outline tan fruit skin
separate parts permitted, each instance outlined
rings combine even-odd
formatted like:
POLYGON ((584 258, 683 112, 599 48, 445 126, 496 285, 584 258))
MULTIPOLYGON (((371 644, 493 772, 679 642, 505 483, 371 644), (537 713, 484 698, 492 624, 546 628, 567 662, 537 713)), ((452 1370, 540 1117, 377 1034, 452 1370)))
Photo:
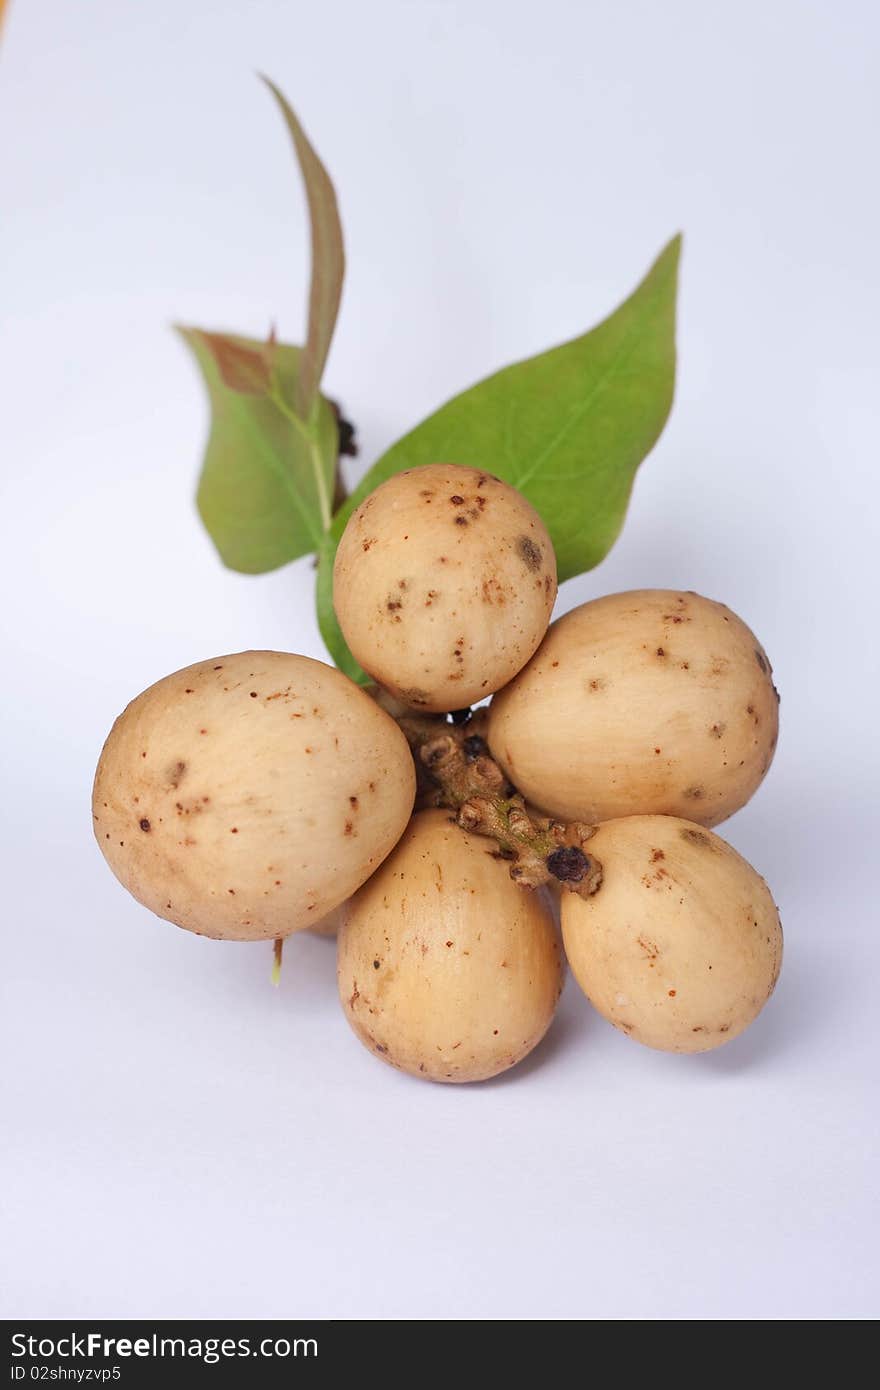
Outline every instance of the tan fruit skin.
POLYGON ((312 934, 328 938, 333 938, 337 936, 346 904, 341 904, 314 925, 310 925, 308 929, 312 934))
POLYGON ((754 1020, 772 993, 780 971, 783 941, 777 909, 765 882, 748 863, 718 836, 686 820, 661 816, 635 816, 601 824, 590 844, 605 869, 603 884, 595 895, 587 900, 570 893, 563 894, 561 912, 565 951, 577 982, 600 1013, 630 1037, 650 1047, 670 1052, 693 1053, 710 1050, 734 1039, 754 1020))
POLYGON ((492 753, 522 793, 537 806, 560 819, 594 821, 641 813, 679 815, 707 826, 716 825, 747 803, 772 761, 778 733, 778 700, 767 655, 749 628, 724 605, 681 591, 641 590, 607 596, 582 605, 554 623, 532 661, 491 703, 489 737, 492 753))
POLYGON ((322 663, 301 656, 260 651, 218 657, 169 675, 136 698, 116 721, 101 753, 93 794, 94 834, 112 870, 132 895, 158 915, 201 935, 225 939, 256 940, 283 936, 318 921, 350 895, 391 850, 407 824, 414 798, 414 769, 407 743, 396 724, 344 675, 322 663))
POLYGON ((334 607, 347 643, 363 669, 410 707, 443 712, 482 700, 512 678, 528 660, 544 636, 556 596, 556 565, 551 540, 538 514, 516 490, 487 473, 454 465, 437 464, 407 471, 386 481, 353 512, 338 548, 334 571, 334 607))
POLYGON ((467 1082, 487 1079, 515 1065, 537 1045, 552 1021, 565 976, 559 941, 546 898, 514 885, 503 862, 493 858, 484 839, 464 833, 443 810, 418 813, 394 853, 348 904, 337 941, 339 994, 348 1020, 365 1046, 386 1062, 417 1077, 443 1082, 467 1082))

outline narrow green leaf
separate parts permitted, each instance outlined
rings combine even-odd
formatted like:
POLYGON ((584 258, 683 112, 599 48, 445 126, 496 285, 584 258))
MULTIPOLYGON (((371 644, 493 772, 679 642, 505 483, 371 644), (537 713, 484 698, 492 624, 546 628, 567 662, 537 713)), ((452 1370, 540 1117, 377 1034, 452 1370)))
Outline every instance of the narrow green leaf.
MULTIPOLYGON (((604 558, 621 529, 636 469, 660 436, 672 403, 675 373, 675 313, 680 237, 672 239, 637 288, 619 308, 590 332, 561 346, 501 370, 448 402, 403 438, 378 461, 334 519, 331 535, 337 542, 353 509, 384 480, 402 470, 434 462, 453 462, 487 469, 520 489, 539 511, 554 541, 560 581, 591 569, 604 558)), ((332 566, 332 547, 324 547, 321 563, 332 566)))
POLYGON ((368 684, 370 678, 366 675, 351 654, 340 629, 333 605, 332 583, 333 579, 333 559, 337 543, 329 535, 324 538, 318 557, 316 600, 319 627, 324 644, 336 665, 353 680, 360 684, 368 684))
POLYGON ((278 343, 266 344, 233 335, 207 335, 200 329, 180 327, 181 335, 193 353, 207 385, 211 407, 211 425, 197 496, 199 513, 226 566, 247 573, 263 573, 319 548, 329 524, 338 446, 338 432, 333 408, 320 396, 309 425, 299 419, 288 402, 294 399, 301 360, 300 348, 278 343), (230 387, 221 372, 216 350, 218 338, 225 344, 221 358, 229 365, 229 344, 237 349, 235 379, 242 363, 272 348, 269 394, 243 393, 240 384, 230 387))
POLYGON ((344 244, 335 191, 328 173, 308 139, 295 114, 284 96, 271 80, 263 76, 263 80, 277 101, 291 136, 305 187, 311 226, 311 272, 307 340, 303 350, 294 404, 297 414, 304 420, 310 420, 316 401, 339 310, 345 267, 344 244))

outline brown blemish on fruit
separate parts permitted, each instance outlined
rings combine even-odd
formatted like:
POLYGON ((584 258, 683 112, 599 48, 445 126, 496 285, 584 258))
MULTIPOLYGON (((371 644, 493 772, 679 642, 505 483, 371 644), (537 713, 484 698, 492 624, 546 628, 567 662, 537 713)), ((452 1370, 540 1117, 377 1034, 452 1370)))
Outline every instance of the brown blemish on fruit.
POLYGON ((169 766, 166 772, 166 785, 171 789, 176 790, 183 778, 186 771, 186 763, 182 760, 178 760, 169 766))
MULTIPOLYGON (((605 685, 605 682, 603 678, 592 678, 588 683, 588 687, 591 692, 597 692, 603 689, 605 685)), ((553 663, 557 665, 559 663, 553 663)))
POLYGON ((434 600, 440 596, 439 591, 433 590, 429 590, 425 602, 425 606, 432 606, 434 600))
POLYGON ((659 949, 655 942, 641 934, 637 939, 637 943, 646 957, 652 960, 656 959, 660 954, 659 949))
POLYGON ((541 568, 542 560, 542 552, 538 545, 529 537, 521 534, 515 541, 516 552, 529 570, 535 572, 541 568))
POLYGON ((709 730, 710 736, 717 739, 720 739, 725 731, 726 725, 723 721, 712 725, 709 730))
POLYGON ((185 688, 184 693, 188 694, 190 693, 194 693, 193 688, 185 688))
POLYGON ((720 1026, 719 1032, 723 1034, 728 1032, 730 1028, 730 1024, 725 1024, 720 1026))
POLYGON ((258 692, 254 691, 250 691, 252 692, 249 692, 250 696, 250 698, 254 699, 258 698, 258 692))
POLYGON ((348 1002, 349 1009, 354 1009, 359 998, 360 994, 355 980, 353 983, 353 990, 348 1002))
POLYGON ((148 818, 142 818, 139 822, 139 826, 142 831, 147 832, 151 831, 151 824, 148 818))
POLYGON ((216 665, 212 668, 214 671, 218 671, 223 669, 223 665, 216 665))
POLYGON ((239 832, 237 827, 233 827, 229 830, 231 834, 238 834, 239 832))
POLYGON ((685 670, 690 670, 689 662, 684 661, 680 663, 680 669, 685 670))
POLYGON ((345 825, 344 832, 345 836, 352 836, 354 833, 353 822, 350 820, 346 820, 345 825))
POLYGON ((352 809, 356 812, 359 808, 359 801, 357 795, 349 795, 349 803, 352 809))
POLYGON ((768 674, 769 670, 768 662, 761 651, 756 648, 754 652, 755 658, 758 665, 763 674, 768 674))
POLYGON ((666 653, 664 648, 661 646, 656 649, 656 655, 659 657, 665 657, 666 653))
POLYGON ((232 888, 228 888, 227 891, 229 895, 235 896, 235 890, 232 888))
POLYGON ((665 857, 664 851, 660 849, 652 849, 651 862, 655 863, 664 859, 665 857))
POLYGON ((453 505, 458 506, 463 505, 465 500, 463 496, 456 494, 450 496, 450 501, 453 505))
POLYGON ((668 997, 672 998, 676 996, 676 991, 675 989, 671 989, 669 990, 668 991, 668 997))
POLYGON ((697 801, 703 799, 704 795, 704 789, 699 786, 693 786, 684 790, 684 796, 689 799, 697 801))
POLYGON ((703 1033, 708 1031, 707 1027, 700 1025, 692 1027, 692 1033, 703 1033))
POLYGON ((654 750, 654 754, 656 755, 660 755, 662 751, 660 747, 655 747, 654 750))
POLYGON ((430 698, 427 692, 420 688, 408 688, 400 691, 400 698, 406 703, 416 707, 428 704, 430 698))
POLYGON ((695 829, 687 827, 680 831, 681 838, 694 845, 706 848, 712 848, 712 842, 709 836, 705 832, 695 829))
POLYGON ((362 550, 367 553, 376 540, 372 539, 365 539, 362 543, 362 550))
POLYGON ((459 514, 455 516, 454 521, 456 525, 465 527, 469 524, 467 518, 459 514))

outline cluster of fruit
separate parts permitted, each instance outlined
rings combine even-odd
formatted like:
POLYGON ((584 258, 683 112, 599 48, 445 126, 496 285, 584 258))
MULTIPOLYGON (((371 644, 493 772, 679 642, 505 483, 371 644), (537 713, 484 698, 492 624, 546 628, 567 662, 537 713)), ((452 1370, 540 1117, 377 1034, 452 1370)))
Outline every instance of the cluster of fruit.
POLYGON ((157 914, 204 936, 240 940, 278 939, 304 928, 338 932, 338 978, 342 1006, 357 1035, 378 1057, 416 1076, 448 1082, 486 1079, 517 1063, 535 1047, 553 1020, 567 961, 589 1001, 616 1027, 648 1046, 679 1052, 701 1052, 731 1040, 752 1022, 774 989, 783 952, 779 915, 762 877, 710 829, 745 804, 766 773, 777 741, 778 699, 766 653, 747 626, 726 607, 689 592, 638 591, 594 599, 548 626, 557 591, 553 546, 539 515, 517 491, 486 472, 437 464, 395 475, 353 513, 337 551, 334 606, 349 648, 376 685, 367 692, 333 667, 298 655, 253 651, 204 661, 167 677, 136 698, 119 717, 103 749, 94 786, 94 831, 112 870, 135 897, 157 914))

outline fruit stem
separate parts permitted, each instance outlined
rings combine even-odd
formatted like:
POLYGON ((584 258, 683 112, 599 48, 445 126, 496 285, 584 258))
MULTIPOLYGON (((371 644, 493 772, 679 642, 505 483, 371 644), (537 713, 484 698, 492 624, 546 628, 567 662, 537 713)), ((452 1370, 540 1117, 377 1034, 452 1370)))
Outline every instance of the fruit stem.
POLYGON ((273 962, 271 977, 271 984, 276 987, 280 985, 284 940, 280 937, 275 939, 274 943, 273 962))
POLYGON ((486 712, 480 709, 463 720, 461 711, 456 711, 452 724, 443 716, 418 715, 395 705, 390 711, 410 743, 419 776, 418 806, 447 807, 455 812, 457 822, 463 829, 496 841, 496 857, 510 861, 510 877, 523 886, 533 888, 549 883, 589 898, 602 883, 602 865, 582 849, 595 828, 577 821, 567 825, 531 810, 491 756, 485 736, 486 712))

